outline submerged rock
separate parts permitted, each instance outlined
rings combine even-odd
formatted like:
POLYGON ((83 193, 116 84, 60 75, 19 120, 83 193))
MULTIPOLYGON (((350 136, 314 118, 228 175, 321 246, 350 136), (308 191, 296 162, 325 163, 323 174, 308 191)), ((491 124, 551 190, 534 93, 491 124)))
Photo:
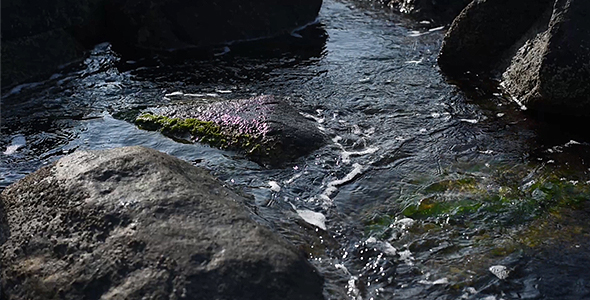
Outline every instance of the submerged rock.
POLYGON ((469 73, 501 78, 504 89, 520 104, 537 111, 570 115, 590 115, 590 20, 586 17, 590 11, 590 2, 581 0, 531 0, 525 1, 485 0, 474 1, 455 19, 444 40, 438 60, 441 70, 450 77, 460 78, 469 73))
POLYGON ((0 298, 17 299, 292 299, 322 299, 322 279, 317 272, 294 247, 266 228, 254 222, 242 203, 242 198, 225 187, 205 171, 190 164, 157 151, 141 147, 129 147, 109 150, 76 152, 8 187, 1 195, 10 229, 10 237, 0 248, 1 291, 0 298))
POLYGON ((323 146, 326 142, 326 138, 312 121, 305 118, 284 100, 269 96, 260 96, 254 98, 242 100, 218 101, 211 104, 185 104, 163 107, 155 109, 150 113, 140 115, 136 120, 137 127, 148 130, 159 130, 164 134, 173 138, 193 142, 202 142, 222 149, 237 150, 244 152, 247 157, 260 164, 275 167, 280 167, 323 146))
POLYGON ((234 0, 195 1, 180 0, 176 1, 160 0, 156 1, 116 0, 110 0, 108 8, 109 16, 107 23, 110 29, 115 35, 117 43, 137 48, 164 50, 198 46, 199 47, 223 44, 235 41, 265 38, 291 32, 295 29, 315 21, 323 0, 240 1, 234 0))

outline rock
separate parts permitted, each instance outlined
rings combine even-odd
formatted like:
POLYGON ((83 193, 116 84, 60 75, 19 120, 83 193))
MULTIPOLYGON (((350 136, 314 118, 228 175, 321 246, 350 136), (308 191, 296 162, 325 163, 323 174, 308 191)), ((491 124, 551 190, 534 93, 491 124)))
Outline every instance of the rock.
POLYGON ((590 115, 590 18, 590 2, 586 1, 573 0, 567 1, 560 0, 555 3, 551 17, 545 30, 526 40, 513 57, 510 65, 502 75, 502 82, 506 91, 522 104, 537 111, 579 116, 590 115))
POLYGON ((300 157, 308 154, 324 145, 327 140, 314 123, 301 115, 284 100, 267 95, 243 100, 217 101, 210 104, 188 104, 163 107, 152 110, 152 114, 143 114, 137 118, 136 123, 140 128, 150 130, 159 130, 164 134, 173 138, 193 142, 203 142, 222 149, 237 150, 242 151, 250 159, 263 165, 274 167, 282 167, 300 157))
POLYGON ((2 68, 1 85, 5 88, 30 80, 36 80, 48 76, 60 66, 83 59, 86 50, 101 42, 109 41, 118 46, 120 50, 132 50, 145 49, 162 51, 178 48, 212 46, 243 40, 258 39, 287 33, 315 21, 322 3, 322 0, 258 1, 218 0, 214 1, 129 0, 125 1, 115 0, 55 0, 51 1, 31 0, 4 0, 2 4, 2 39, 1 58, 2 68))
POLYGON ((36 77, 48 75, 60 66, 84 58, 84 49, 104 40, 104 0, 85 0, 81 1, 65 0, 46 1, 30 0, 7 0, 1 2, 2 12, 2 63, 2 70, 1 83, 4 88, 36 77))
POLYGON ((205 171, 180 160, 154 150, 141 147, 127 147, 109 150, 76 152, 6 188, 1 195, 10 228, 10 238, 1 246, 0 259, 2 296, 11 299, 279 299, 322 299, 322 277, 293 246, 266 228, 254 222, 242 203, 243 199, 225 187, 205 171))
POLYGON ((470 0, 392 0, 388 2, 388 6, 397 8, 400 12, 408 14, 420 20, 428 19, 433 21, 438 24, 446 24, 451 22, 461 11, 464 8, 472 1, 470 0))
POLYGON ((438 61, 441 70, 450 77, 459 79, 467 73, 502 79, 502 86, 519 104, 543 113, 555 113, 569 115, 590 115, 590 22, 587 17, 590 12, 590 2, 577 0, 531 0, 525 1, 486 0, 472 2, 454 21, 445 37, 438 61))
POLYGON ((484 0, 482 1, 472 1, 454 20, 445 36, 438 59, 438 63, 441 70, 450 77, 461 77, 467 72, 478 74, 488 74, 496 68, 505 52, 513 46, 533 25, 551 5, 554 0, 524 0, 520 1, 504 0, 484 0))
POLYGON ((142 49, 166 50, 190 47, 198 47, 224 44, 235 41, 265 38, 286 33, 315 21, 322 3, 322 0, 287 0, 275 1, 265 0, 251 1, 229 0, 201 1, 178 0, 174 1, 166 0, 128 0, 124 1, 116 0, 109 0, 108 10, 109 14, 108 23, 111 32, 115 34, 114 41, 119 45, 142 49))

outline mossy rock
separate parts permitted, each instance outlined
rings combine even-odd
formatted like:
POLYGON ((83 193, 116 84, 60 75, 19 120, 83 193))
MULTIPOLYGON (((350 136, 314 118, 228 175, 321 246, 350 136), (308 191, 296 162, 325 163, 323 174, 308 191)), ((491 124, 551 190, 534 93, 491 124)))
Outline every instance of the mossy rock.
POLYGON ((264 166, 273 167, 283 167, 289 165, 299 157, 307 155, 324 145, 327 139, 312 121, 305 118, 284 100, 269 96, 262 96, 243 100, 227 100, 215 101, 209 104, 181 104, 151 109, 137 117, 135 122, 138 127, 146 130, 159 131, 165 135, 182 142, 201 142, 225 150, 234 150, 242 153, 248 158, 264 166))

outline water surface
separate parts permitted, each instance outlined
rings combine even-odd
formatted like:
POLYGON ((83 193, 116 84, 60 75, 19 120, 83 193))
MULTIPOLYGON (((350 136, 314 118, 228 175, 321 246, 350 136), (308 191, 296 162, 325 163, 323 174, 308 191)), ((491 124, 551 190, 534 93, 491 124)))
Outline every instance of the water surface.
POLYGON ((137 145, 151 147, 204 167, 245 195, 249 205, 262 221, 302 249, 325 277, 327 299, 583 299, 590 296, 590 229, 584 220, 588 219, 588 161, 590 148, 585 134, 568 132, 542 121, 534 120, 495 89, 473 88, 462 90, 446 81, 436 65, 436 56, 445 30, 354 1, 326 0, 317 23, 291 36, 264 41, 232 45, 206 53, 187 52, 144 57, 121 56, 108 44, 99 44, 82 64, 64 69, 47 81, 20 86, 4 93, 2 103, 0 189, 71 151, 137 145), (331 143, 284 169, 265 169, 234 152, 221 151, 204 145, 180 144, 155 132, 139 131, 128 118, 148 107, 207 97, 237 99, 263 94, 285 97, 329 137, 331 143), (504 266, 509 277, 502 279, 489 271, 491 266, 504 266))

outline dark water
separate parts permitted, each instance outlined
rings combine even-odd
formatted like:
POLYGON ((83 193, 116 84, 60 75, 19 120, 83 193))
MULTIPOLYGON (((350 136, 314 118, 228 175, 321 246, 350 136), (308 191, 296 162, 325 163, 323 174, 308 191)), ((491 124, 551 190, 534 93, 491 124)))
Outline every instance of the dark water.
POLYGON ((98 45, 85 62, 61 71, 46 82, 26 85, 5 92, 2 101, 0 189, 71 151, 134 145, 149 146, 206 168, 248 197, 251 208, 273 228, 309 254, 310 260, 325 277, 327 299, 590 299, 590 247, 588 169, 590 150, 587 133, 571 127, 561 128, 547 120, 533 119, 494 88, 466 87, 462 90, 447 82, 436 67, 436 56, 445 30, 356 2, 329 0, 324 3, 318 23, 288 37, 221 48, 209 53, 177 53, 144 58, 119 55, 109 44, 98 45), (333 142, 296 162, 291 168, 268 170, 234 153, 199 145, 179 144, 156 133, 141 131, 126 119, 143 108, 210 96, 234 99, 267 93, 288 98, 303 114, 314 120, 333 142), (509 271, 507 278, 501 279, 488 270, 494 265, 509 271))

